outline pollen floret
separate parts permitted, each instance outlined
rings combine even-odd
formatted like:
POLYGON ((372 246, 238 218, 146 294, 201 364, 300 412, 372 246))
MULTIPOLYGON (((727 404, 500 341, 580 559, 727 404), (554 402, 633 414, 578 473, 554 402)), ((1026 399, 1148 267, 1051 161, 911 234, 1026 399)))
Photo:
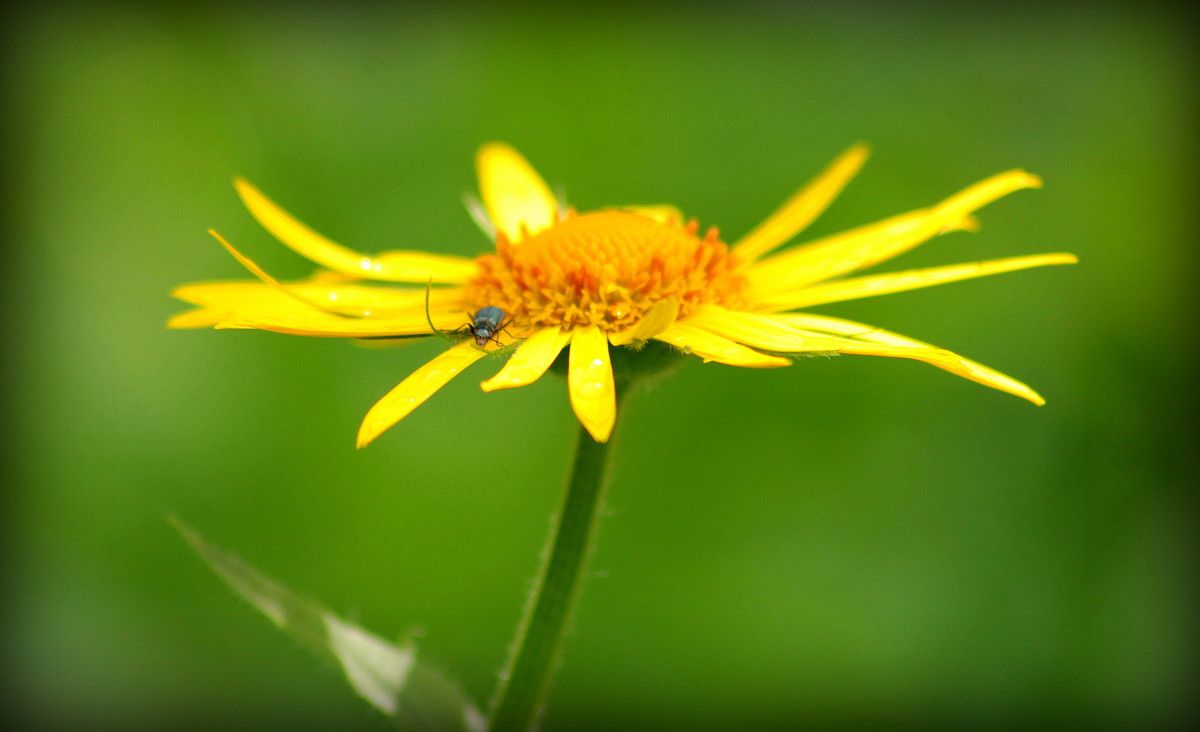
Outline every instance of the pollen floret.
POLYGON ((470 280, 464 292, 467 307, 498 306, 507 313, 518 332, 557 325, 565 329, 596 326, 606 333, 619 332, 638 322, 657 301, 673 297, 680 303, 680 317, 685 317, 701 304, 714 304, 735 309, 743 305, 747 280, 740 262, 712 227, 701 238, 696 220, 683 225, 617 209, 582 214, 568 213, 562 221, 516 243, 499 234, 495 252, 478 257, 479 274, 470 280))

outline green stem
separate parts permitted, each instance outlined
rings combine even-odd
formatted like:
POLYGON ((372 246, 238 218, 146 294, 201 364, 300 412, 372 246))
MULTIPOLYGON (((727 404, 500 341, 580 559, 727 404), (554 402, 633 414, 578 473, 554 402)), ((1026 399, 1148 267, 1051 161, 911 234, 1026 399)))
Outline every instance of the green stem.
POLYGON ((528 731, 536 723, 549 692, 558 664, 564 639, 586 572, 603 503, 609 462, 609 443, 597 443, 580 427, 573 468, 558 519, 552 529, 536 589, 525 611, 513 651, 494 700, 489 727, 490 732, 528 731))

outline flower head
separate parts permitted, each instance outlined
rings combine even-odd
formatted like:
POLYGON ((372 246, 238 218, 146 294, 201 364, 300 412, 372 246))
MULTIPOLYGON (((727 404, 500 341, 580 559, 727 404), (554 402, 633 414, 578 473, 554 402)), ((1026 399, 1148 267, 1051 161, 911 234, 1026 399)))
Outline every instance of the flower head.
POLYGON ((979 228, 972 212, 1013 191, 1042 185, 1037 177, 1019 170, 997 174, 937 204, 775 253, 814 220, 858 171, 868 155, 865 146, 852 147, 751 232, 729 246, 714 227, 705 230, 670 206, 627 206, 582 213, 561 206, 533 168, 512 148, 495 142, 480 149, 477 160, 482 202, 470 200, 473 215, 494 239, 495 249, 472 259, 410 251, 389 251, 370 257, 330 241, 297 221, 245 180, 236 180, 236 189, 253 216, 280 241, 321 266, 311 278, 278 282, 215 233, 211 232, 258 279, 183 285, 172 294, 198 307, 171 319, 170 327, 251 328, 287 334, 361 339, 402 338, 447 334, 460 341, 410 375, 369 410, 358 433, 360 448, 404 417, 465 368, 490 352, 515 350, 500 371, 481 385, 487 391, 526 385, 541 378, 568 345, 568 389, 574 412, 595 440, 607 441, 616 417, 616 385, 610 348, 636 348, 653 339, 710 362, 757 368, 788 366, 796 354, 833 353, 912 358, 1041 404, 1045 401, 1026 385, 954 353, 868 325, 797 310, 811 306, 895 292, 1030 267, 1076 262, 1073 254, 1044 254, 866 276, 843 277, 898 255, 941 233, 979 228))

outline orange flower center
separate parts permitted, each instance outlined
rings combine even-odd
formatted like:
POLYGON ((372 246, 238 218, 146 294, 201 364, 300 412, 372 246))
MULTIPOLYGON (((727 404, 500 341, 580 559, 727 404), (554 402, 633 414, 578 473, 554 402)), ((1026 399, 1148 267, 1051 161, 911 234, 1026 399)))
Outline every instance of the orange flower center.
POLYGON ((568 329, 595 325, 608 333, 621 331, 638 322, 655 303, 672 296, 678 300, 682 318, 699 305, 709 303, 734 308, 744 307, 746 283, 740 262, 719 238, 715 228, 698 238, 698 224, 694 220, 683 226, 616 209, 578 215, 568 212, 566 219, 515 244, 500 235, 494 252, 477 257, 480 272, 465 287, 465 304, 473 312, 485 306, 497 306, 507 314, 511 326, 524 337, 540 327, 555 325, 568 329))

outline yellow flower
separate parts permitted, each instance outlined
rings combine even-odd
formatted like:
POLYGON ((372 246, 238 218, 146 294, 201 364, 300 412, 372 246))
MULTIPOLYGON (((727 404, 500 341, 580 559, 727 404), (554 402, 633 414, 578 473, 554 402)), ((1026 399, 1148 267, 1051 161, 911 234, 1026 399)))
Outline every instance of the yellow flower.
POLYGON ((311 278, 281 284, 212 232, 258 280, 191 284, 178 287, 172 295, 199 307, 171 319, 170 327, 252 328, 287 334, 361 339, 430 336, 435 330, 463 334, 461 341, 414 372, 369 409, 358 433, 358 446, 363 447, 404 417, 465 368, 490 352, 517 346, 502 370, 481 384, 484 391, 523 386, 538 380, 568 345, 568 392, 575 414, 596 441, 608 440, 616 416, 616 389, 610 349, 660 341, 709 362, 756 368, 788 366, 794 354, 833 353, 912 358, 1041 404, 1045 401, 1025 384, 951 352, 868 325, 794 310, 1025 268, 1078 261, 1069 253, 1043 254, 876 275, 840 278, 898 255, 942 232, 978 229, 973 211, 1017 189, 1041 186, 1039 178, 1017 169, 995 175, 935 205, 774 253, 814 220, 857 172, 868 155, 864 145, 852 147, 761 224, 731 246, 669 206, 617 207, 582 214, 560 206, 540 176, 513 148, 495 142, 482 147, 476 158, 482 202, 469 201, 474 216, 495 239, 495 249, 472 259, 410 251, 389 251, 371 257, 334 243, 301 224, 245 180, 236 180, 237 191, 253 216, 280 241, 322 266, 311 278), (501 331, 480 331, 483 348, 476 344, 473 315, 485 307, 499 308, 505 316, 501 331), (378 283, 410 283, 409 288, 378 283))

